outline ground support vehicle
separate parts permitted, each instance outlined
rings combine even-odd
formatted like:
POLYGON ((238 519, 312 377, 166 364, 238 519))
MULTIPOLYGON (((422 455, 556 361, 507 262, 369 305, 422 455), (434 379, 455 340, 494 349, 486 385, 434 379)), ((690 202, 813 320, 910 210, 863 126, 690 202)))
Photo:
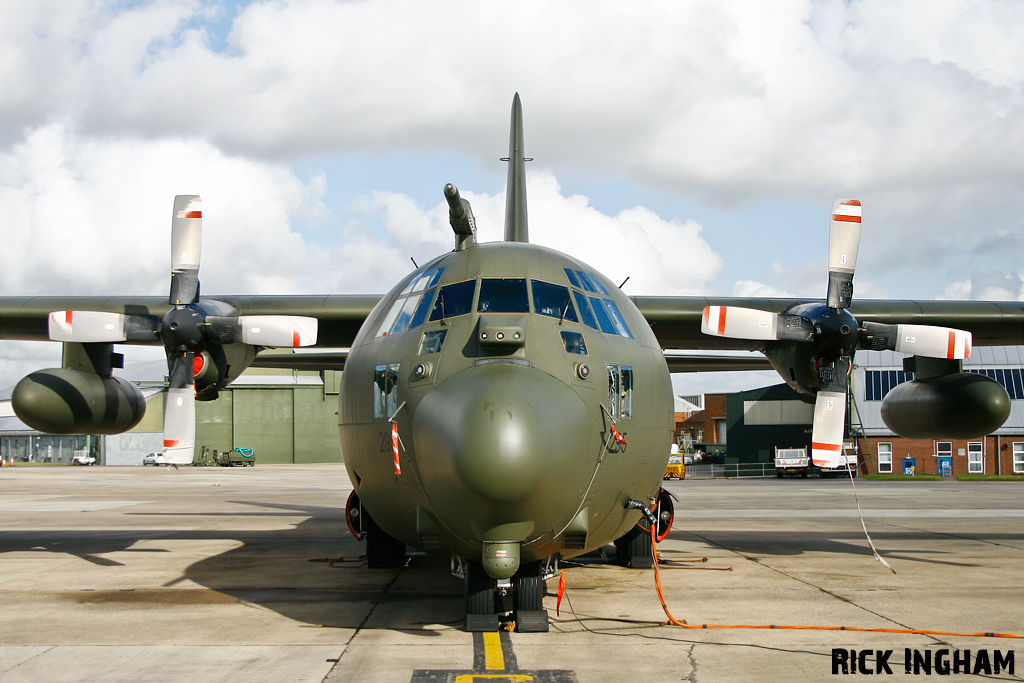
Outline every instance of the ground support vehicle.
POLYGON ((81 451, 75 451, 72 461, 73 465, 80 465, 85 466, 94 465, 96 462, 96 458, 90 455, 86 449, 81 451))
POLYGON ((802 478, 807 478, 808 474, 809 460, 806 448, 776 448, 775 459, 775 464, 777 477, 781 478, 788 474, 793 475, 798 475, 802 478))
POLYGON ((673 453, 669 457, 665 472, 663 476, 665 480, 673 478, 681 479, 685 479, 685 463, 684 463, 681 455, 677 453, 673 453))
POLYGON ((217 454, 216 459, 216 465, 227 467, 240 466, 247 466, 251 467, 255 465, 254 449, 250 448, 241 448, 237 447, 229 451, 217 454))

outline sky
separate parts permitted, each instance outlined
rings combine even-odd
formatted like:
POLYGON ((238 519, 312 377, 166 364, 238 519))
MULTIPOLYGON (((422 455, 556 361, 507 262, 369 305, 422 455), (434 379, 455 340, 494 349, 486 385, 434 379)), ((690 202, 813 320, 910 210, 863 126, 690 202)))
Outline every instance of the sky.
MULTIPOLYGON (((531 241, 574 254, 634 294, 825 296, 828 214, 834 197, 860 198, 864 216, 855 297, 1024 300, 1024 4, 1018 1, 882 0, 717 0, 510 2, 279 0, 4 0, 0 16, 0 295, 167 293, 169 276, 169 218, 174 194, 201 194, 204 214, 203 293, 383 293, 413 267, 454 246, 441 188, 453 181, 474 207, 481 241, 501 240, 509 115, 513 93, 520 93, 524 111, 531 241)), ((38 367, 59 366, 59 345, 0 342, 0 388, 38 367)), ((677 393, 730 390, 773 383, 769 372, 675 377, 677 393)), ((160 350, 132 350, 128 360, 159 357, 160 350)))

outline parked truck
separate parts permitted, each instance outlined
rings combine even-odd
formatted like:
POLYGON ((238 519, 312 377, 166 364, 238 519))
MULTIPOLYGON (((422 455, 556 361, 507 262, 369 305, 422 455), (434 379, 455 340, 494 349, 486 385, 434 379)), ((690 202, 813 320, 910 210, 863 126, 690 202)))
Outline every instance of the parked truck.
POLYGON ((840 476, 845 477, 856 476, 858 465, 858 461, 856 453, 847 454, 845 453, 840 456, 840 462, 835 468, 819 468, 819 478, 826 478, 834 476, 840 476))
POLYGON ((783 478, 786 474, 798 475, 802 478, 807 478, 809 465, 809 460, 806 447, 802 448, 776 448, 775 455, 775 463, 777 478, 783 478))

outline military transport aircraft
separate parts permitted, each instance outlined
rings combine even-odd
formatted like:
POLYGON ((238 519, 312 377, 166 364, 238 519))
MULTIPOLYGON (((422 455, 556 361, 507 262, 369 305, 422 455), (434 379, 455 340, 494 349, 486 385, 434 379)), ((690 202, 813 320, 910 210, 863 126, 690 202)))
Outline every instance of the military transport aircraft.
MULTIPOLYGON (((0 339, 63 341, 63 367, 31 373, 15 387, 13 406, 24 423, 48 433, 118 433, 138 424, 146 407, 137 387, 111 374, 120 363, 112 344, 163 344, 169 363, 164 456, 168 463, 191 464, 194 450, 194 400, 212 400, 248 367, 344 368, 338 414, 342 452, 355 491, 346 511, 354 533, 366 537, 370 567, 395 566, 408 545, 451 557, 453 573, 465 579, 468 630, 492 629, 509 613, 519 630, 548 630, 542 603, 545 581, 563 561, 616 541, 624 561, 638 567, 649 561, 651 539, 640 524, 655 523, 663 535, 671 521, 671 499, 659 489, 674 428, 670 372, 692 370, 703 358, 665 354, 674 350, 756 350, 814 406, 813 460, 839 462, 852 360, 856 349, 890 349, 908 354, 915 378, 887 394, 882 413, 893 430, 908 437, 965 438, 988 434, 1009 415, 1009 397, 996 381, 960 370, 973 345, 1024 344, 1024 311, 1019 303, 851 300, 861 225, 861 202, 837 199, 832 210, 825 300, 627 296, 606 277, 569 255, 529 243, 521 103, 513 99, 503 241, 480 244, 471 207, 452 184, 444 186, 455 248, 411 272, 384 296, 200 296, 201 209, 198 196, 176 197, 173 214, 170 297, 0 297, 0 339), (346 352, 259 355, 265 347, 348 348, 346 352)), ((704 359, 718 369, 739 361, 704 359)))

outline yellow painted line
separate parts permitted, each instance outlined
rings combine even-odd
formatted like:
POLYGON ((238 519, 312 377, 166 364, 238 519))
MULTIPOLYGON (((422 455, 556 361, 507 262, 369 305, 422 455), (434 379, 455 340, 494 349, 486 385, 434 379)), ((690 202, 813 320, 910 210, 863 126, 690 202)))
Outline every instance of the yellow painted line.
POLYGON ((483 636, 485 663, 485 670, 499 670, 503 671, 505 669, 504 660, 504 656, 502 651, 500 638, 498 632, 483 632, 483 636))

